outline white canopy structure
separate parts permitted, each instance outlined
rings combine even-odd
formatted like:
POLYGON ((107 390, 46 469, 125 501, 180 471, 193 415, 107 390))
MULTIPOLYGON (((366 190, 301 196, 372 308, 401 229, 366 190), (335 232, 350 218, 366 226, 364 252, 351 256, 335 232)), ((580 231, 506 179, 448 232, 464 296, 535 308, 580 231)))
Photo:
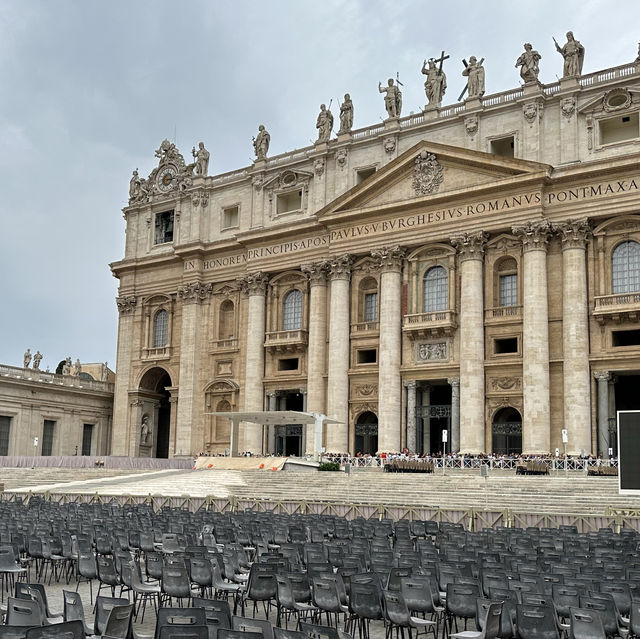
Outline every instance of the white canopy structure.
POLYGON ((261 412, 211 412, 206 414, 231 420, 230 451, 230 456, 238 456, 238 439, 240 422, 246 422, 264 425, 272 425, 315 424, 314 433, 314 458, 318 459, 322 451, 323 425, 343 423, 320 413, 292 411, 263 411, 261 412))

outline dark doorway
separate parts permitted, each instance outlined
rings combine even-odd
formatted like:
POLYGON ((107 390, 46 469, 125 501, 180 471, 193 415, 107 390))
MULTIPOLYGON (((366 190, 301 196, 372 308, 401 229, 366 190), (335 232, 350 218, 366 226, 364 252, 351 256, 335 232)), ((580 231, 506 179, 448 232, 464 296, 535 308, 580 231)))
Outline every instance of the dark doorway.
POLYGON ((492 425, 492 450, 494 454, 501 455, 514 455, 521 454, 522 450, 522 418, 518 410, 512 407, 506 407, 501 409, 495 414, 492 425))
MULTIPOLYGON (((299 424, 291 424, 276 427, 276 454, 287 456, 302 456, 302 444, 303 426, 299 424)), ((281 406, 281 410, 296 411, 301 412, 304 408, 303 397, 302 393, 295 391, 282 393, 281 397, 282 401, 281 406)))
POLYGON ((378 418, 373 412, 367 411, 357 417, 355 425, 355 452, 365 454, 375 455, 378 449, 378 418))
POLYGON ((152 431, 155 430, 155 457, 162 458, 169 458, 171 413, 170 392, 166 389, 172 387, 172 382, 170 376, 163 368, 155 367, 145 373, 140 383, 140 389, 151 393, 156 397, 159 402, 159 406, 157 416, 157 423, 153 425, 152 431))
MULTIPOLYGON (((616 373, 614 388, 614 392, 615 408, 612 417, 609 418, 608 428, 609 432, 609 446, 612 450, 613 457, 618 455, 617 426, 617 411, 624 410, 640 410, 640 393, 637 392, 640 385, 640 375, 634 374, 627 375, 616 373)), ((604 456, 608 451, 601 451, 604 456)))
POLYGON ((416 407, 416 425, 417 429, 416 452, 424 454, 431 454, 442 453, 445 445, 442 440, 443 431, 447 429, 446 453, 451 452, 451 386, 447 384, 436 384, 432 382, 429 388, 429 393, 421 392, 423 404, 416 407))

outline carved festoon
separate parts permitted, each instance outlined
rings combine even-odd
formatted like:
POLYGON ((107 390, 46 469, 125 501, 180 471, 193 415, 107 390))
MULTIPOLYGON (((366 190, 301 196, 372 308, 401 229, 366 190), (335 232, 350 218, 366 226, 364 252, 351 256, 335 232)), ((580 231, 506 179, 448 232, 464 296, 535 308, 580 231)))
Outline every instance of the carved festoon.
POLYGON ((346 164, 348 156, 348 152, 347 149, 342 148, 344 149, 339 149, 336 153, 336 163, 340 168, 344 168, 346 164))
POLYGON ((451 238, 451 243, 456 249, 459 255, 461 261, 468 259, 482 259, 484 252, 484 248, 489 234, 481 230, 473 233, 467 233, 451 238))
POLYGON ((383 145, 384 149, 387 154, 391 154, 395 152, 397 143, 395 137, 389 137, 384 140, 383 145))
POLYGON ((574 115, 576 105, 576 101, 575 97, 564 98, 561 102, 561 112, 565 118, 569 119, 574 115))
POLYGON ((443 168, 438 161, 435 155, 424 150, 415 158, 414 165, 414 170, 412 182, 412 186, 417 196, 426 195, 437 192, 443 180, 443 168))
POLYGON ((520 238, 522 242, 524 250, 546 250, 547 244, 552 231, 550 223, 546 220, 529 221, 522 225, 512 226, 512 232, 515 236, 520 238))
POLYGON ((477 115, 473 115, 465 118, 464 123, 467 134, 471 136, 475 135, 478 130, 478 125, 479 121, 477 115))
POLYGON ((521 378, 517 377, 501 377, 499 378, 495 378, 491 380, 491 386, 493 390, 516 390, 521 388, 521 378))
POLYGON ((191 282, 184 285, 179 286, 177 290, 178 299, 185 303, 191 303, 204 301, 210 298, 213 288, 213 284, 211 283, 204 284, 199 282, 191 282))
POLYGON ((324 172, 325 166, 325 162, 324 158, 317 158, 314 162, 314 171, 317 177, 321 177, 324 172))
POLYGON ((587 218, 572 220, 561 223, 554 224, 553 228, 560 236, 563 250, 571 248, 584 248, 587 240, 591 233, 591 228, 587 218))

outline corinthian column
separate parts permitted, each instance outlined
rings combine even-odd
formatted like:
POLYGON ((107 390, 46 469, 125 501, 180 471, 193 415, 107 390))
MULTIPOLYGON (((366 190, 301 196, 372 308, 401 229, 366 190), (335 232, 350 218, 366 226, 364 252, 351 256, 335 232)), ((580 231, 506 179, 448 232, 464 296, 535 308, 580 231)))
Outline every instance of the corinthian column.
POLYGON ((407 447, 412 454, 418 451, 417 444, 416 405, 416 389, 417 385, 415 380, 411 380, 405 383, 407 390, 407 447))
POLYGON ((198 282, 190 282, 177 288, 177 299, 182 302, 182 315, 181 326, 179 382, 176 429, 174 434, 175 448, 174 454, 183 455, 195 454, 204 447, 204 424, 199 406, 200 396, 198 391, 201 347, 200 341, 201 325, 201 303, 209 300, 212 292, 212 283, 204 284, 198 282))
MULTIPOLYGON (((267 275, 261 272, 257 272, 248 275, 239 281, 242 291, 248 296, 246 350, 244 393, 244 412, 258 412, 263 411, 263 393, 265 322, 265 294, 268 281, 267 275)), ((262 425, 246 423, 240 434, 241 449, 257 453, 262 453, 262 425)))
POLYGON ((129 388, 134 339, 134 318, 137 302, 136 295, 116 297, 119 314, 117 349, 116 376, 114 394, 112 454, 122 456, 133 456, 138 454, 139 435, 137 426, 140 422, 130 424, 129 396, 128 392, 129 388))
POLYGON ((400 375, 401 353, 401 327, 402 297, 401 271, 405 250, 397 246, 384 248, 372 252, 372 256, 380 261, 381 270, 380 283, 380 304, 379 323, 380 329, 378 363, 379 374, 378 393, 378 447, 380 451, 399 452, 401 447, 401 379, 400 375))
POLYGON ((564 425, 568 432, 568 453, 574 455, 582 451, 592 452, 591 427, 588 322, 588 303, 586 269, 586 240, 590 232, 590 228, 586 218, 557 225, 562 242, 563 260, 563 350, 564 357, 563 368, 564 425))
MULTIPOLYGON (((329 264, 326 260, 308 265, 304 265, 300 268, 308 277, 310 286, 309 317, 308 370, 306 405, 305 410, 318 413, 323 413, 327 410, 326 405, 325 377, 326 371, 326 344, 327 322, 326 310, 327 296, 327 273, 329 269, 329 264)), ((307 428, 305 440, 303 444, 305 452, 311 455, 314 451, 313 428, 307 428)))
POLYGON ((524 404, 523 427, 523 453, 550 453, 550 421, 549 360, 547 277, 546 257, 548 240, 551 232, 550 224, 546 219, 511 228, 513 233, 521 238, 523 245, 523 343, 522 347, 523 365, 523 400, 524 404))
POLYGON ((483 282, 483 261, 484 247, 487 237, 486 233, 479 231, 472 234, 464 234, 451 240, 458 252, 461 278, 459 343, 460 375, 460 453, 477 454, 484 451, 484 416, 485 394, 484 367, 484 305, 483 282))
POLYGON ((451 452, 457 452, 460 448, 460 380, 457 378, 448 378, 447 381, 451 388, 452 393, 451 408, 451 452))
POLYGON ((597 427, 598 437, 598 451, 603 458, 607 456, 610 445, 609 428, 609 382, 611 379, 611 375, 609 371, 596 371, 594 375, 597 381, 597 392, 598 402, 597 409, 598 423, 597 427))
POLYGON ((330 452, 348 452, 348 409, 349 387, 348 369, 349 365, 349 313, 350 301, 349 297, 351 269, 353 259, 352 255, 345 255, 330 261, 331 292, 329 326, 329 350, 327 395, 327 416, 339 420, 340 424, 332 424, 327 426, 326 448, 330 452))

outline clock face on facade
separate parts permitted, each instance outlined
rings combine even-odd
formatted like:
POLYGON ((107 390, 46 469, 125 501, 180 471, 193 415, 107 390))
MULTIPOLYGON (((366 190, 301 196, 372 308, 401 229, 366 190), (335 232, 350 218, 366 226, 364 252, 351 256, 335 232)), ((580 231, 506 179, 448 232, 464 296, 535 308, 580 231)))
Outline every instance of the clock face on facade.
POLYGON ((157 181, 157 185, 160 190, 164 191, 168 191, 175 187, 178 172, 176 166, 170 165, 162 169, 158 174, 157 181))

